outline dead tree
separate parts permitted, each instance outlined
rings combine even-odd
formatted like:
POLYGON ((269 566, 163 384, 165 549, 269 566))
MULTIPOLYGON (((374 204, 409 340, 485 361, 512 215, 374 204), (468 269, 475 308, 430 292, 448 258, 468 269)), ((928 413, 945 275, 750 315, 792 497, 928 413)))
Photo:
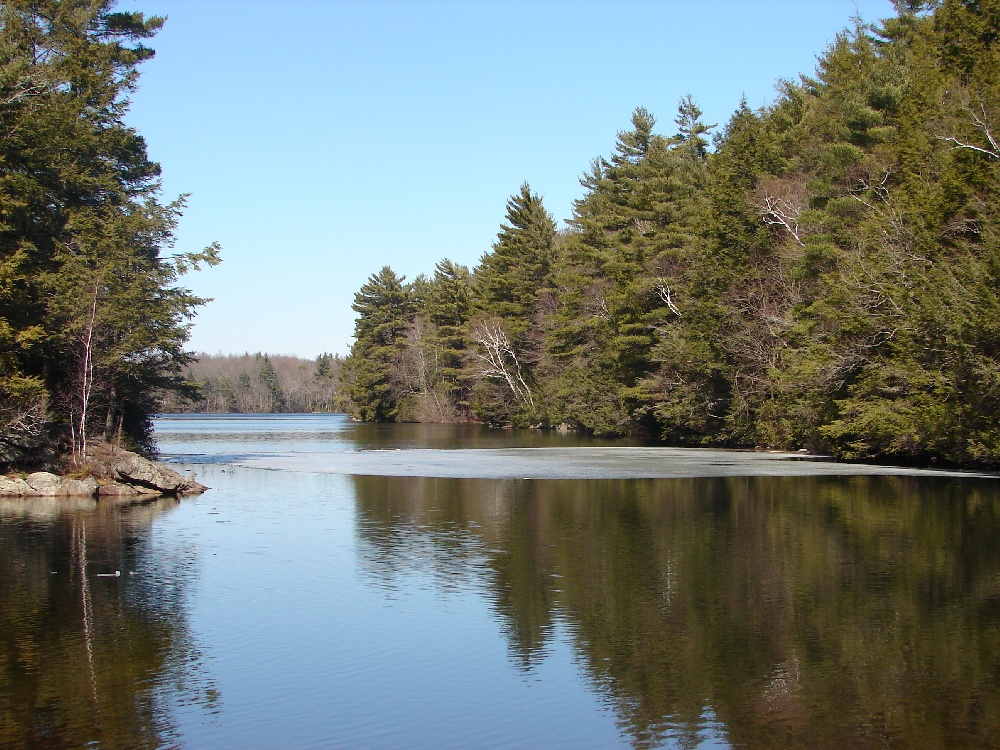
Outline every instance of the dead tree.
POLYGON ((754 197, 756 206, 760 212, 762 219, 766 224, 784 229, 800 246, 804 246, 803 231, 800 225, 800 216, 806 205, 806 190, 803 182, 772 179, 761 179, 754 197))
POLYGON ((1000 144, 993 132, 993 128, 990 124, 990 119, 984 105, 980 103, 978 109, 971 106, 964 106, 960 108, 968 114, 975 129, 981 132, 989 145, 985 147, 953 136, 938 136, 937 139, 954 144, 954 148, 968 149, 988 156, 994 159, 1000 159, 1000 144))
POLYGON ((484 321, 473 330, 473 340, 479 347, 473 352, 480 365, 479 376, 484 379, 495 379, 505 381, 515 397, 530 407, 534 407, 533 398, 530 388, 524 379, 520 360, 501 324, 484 321))
POLYGON ((679 317, 684 317, 674 302, 673 293, 671 288, 662 277, 658 277, 656 284, 654 286, 654 290, 671 311, 679 317))

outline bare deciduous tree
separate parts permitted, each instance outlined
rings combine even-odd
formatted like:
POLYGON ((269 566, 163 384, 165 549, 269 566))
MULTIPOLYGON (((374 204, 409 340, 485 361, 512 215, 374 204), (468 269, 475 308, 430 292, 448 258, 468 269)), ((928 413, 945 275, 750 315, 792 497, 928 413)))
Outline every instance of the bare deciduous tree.
POLYGON ((80 336, 81 344, 78 400, 72 412, 75 416, 71 421, 71 444, 73 460, 78 462, 86 455, 87 445, 87 422, 95 381, 95 340, 99 291, 99 285, 95 281, 88 318, 80 336))
POLYGON ((48 415, 48 402, 40 383, 25 382, 14 385, 9 381, 4 382, 3 392, 0 396, 0 466, 18 463, 22 460, 44 441, 48 415))
POLYGON ((679 317, 684 317, 674 302, 673 293, 672 289, 662 277, 658 277, 654 289, 660 298, 668 307, 673 313, 679 317))
POLYGON ((765 178, 760 180, 754 195, 754 205, 758 208, 763 221, 769 225, 783 228, 799 245, 804 246, 803 229, 800 225, 800 217, 807 204, 807 194, 804 181, 799 179, 789 179, 765 178))
POLYGON ((972 125, 986 138, 988 146, 981 146, 954 136, 937 136, 937 139, 954 144, 954 148, 968 149, 988 156, 994 159, 1000 159, 1000 145, 994 132, 995 128, 991 124, 985 105, 980 102, 976 106, 968 102, 959 108, 970 117, 972 125))
POLYGON ((479 347, 473 353, 479 364, 479 377, 485 379, 496 379, 505 381, 515 397, 530 407, 534 406, 532 393, 523 376, 521 362, 500 322, 484 321, 473 329, 472 339, 479 347))

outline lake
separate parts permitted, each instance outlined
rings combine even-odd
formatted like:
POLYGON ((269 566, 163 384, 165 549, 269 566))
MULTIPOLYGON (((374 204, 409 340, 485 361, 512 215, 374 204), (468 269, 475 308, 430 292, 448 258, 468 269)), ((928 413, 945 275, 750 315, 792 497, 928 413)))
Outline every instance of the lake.
POLYGON ((184 415, 159 418, 155 427, 164 458, 213 488, 202 496, 125 506, 87 501, 0 501, 0 746, 7 748, 393 748, 992 747, 1000 736, 1000 482, 992 477, 834 464, 782 454, 664 449, 634 441, 603 441, 539 431, 492 430, 472 425, 360 425, 337 415, 184 415))

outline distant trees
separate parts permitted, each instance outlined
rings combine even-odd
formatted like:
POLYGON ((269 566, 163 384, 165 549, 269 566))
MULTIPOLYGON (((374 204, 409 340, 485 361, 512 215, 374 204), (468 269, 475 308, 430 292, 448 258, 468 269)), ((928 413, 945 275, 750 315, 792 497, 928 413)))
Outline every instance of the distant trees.
POLYGON ((498 239, 469 276, 420 277, 408 285, 391 273, 393 294, 362 290, 357 345, 345 365, 353 411, 364 420, 477 418, 495 424, 564 425, 601 434, 645 433, 676 444, 811 447, 846 457, 999 465, 1000 349, 1000 73, 995 42, 1000 0, 944 0, 932 3, 897 3, 897 15, 874 27, 860 23, 841 33, 820 58, 814 75, 781 82, 775 102, 755 112, 743 103, 719 132, 704 122, 692 96, 679 101, 675 135, 659 135, 653 115, 639 107, 608 158, 598 157, 581 181, 584 192, 562 234, 526 184, 510 199, 498 239), (461 290, 461 310, 445 321, 432 310, 445 283, 461 290), (431 395, 447 395, 449 409, 423 409, 431 395), (446 380, 435 368, 448 340, 446 380))
POLYGON ((161 408, 166 412, 244 413, 296 413, 333 412, 341 409, 337 388, 337 377, 341 362, 338 357, 325 353, 312 360, 286 355, 251 354, 235 355, 210 355, 202 353, 196 355, 185 367, 182 374, 191 387, 187 394, 175 394, 164 400, 161 408))
POLYGON ((0 290, 0 467, 36 460, 44 449, 65 442, 75 456, 84 451, 89 436, 120 440, 135 448, 151 450, 151 415, 163 390, 184 388, 178 372, 189 356, 183 351, 190 319, 203 301, 176 283, 191 268, 218 262, 217 245, 196 253, 167 255, 184 198, 163 204, 160 196, 159 165, 149 160, 143 138, 123 122, 129 92, 136 86, 138 65, 154 55, 143 43, 161 27, 164 19, 133 12, 114 12, 112 0, 11 0, 0 5, 0 290))

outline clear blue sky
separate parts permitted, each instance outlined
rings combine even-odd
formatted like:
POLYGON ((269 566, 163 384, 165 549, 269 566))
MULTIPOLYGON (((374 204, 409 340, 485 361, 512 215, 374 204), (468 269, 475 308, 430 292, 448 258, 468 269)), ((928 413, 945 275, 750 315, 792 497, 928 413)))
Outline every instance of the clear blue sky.
POLYGON ((673 135, 677 101, 690 92, 704 111, 706 122, 724 125, 744 95, 753 108, 771 101, 776 80, 814 71, 816 57, 857 14, 870 21, 893 14, 890 0, 648 0, 368 0, 121 0, 119 8, 169 16, 166 26, 152 42, 157 57, 144 65, 128 121, 147 138, 151 156, 163 166, 165 197, 192 194, 177 234, 179 250, 197 250, 215 240, 223 244, 223 265, 185 277, 185 285, 212 299, 196 320, 189 348, 210 353, 271 352, 313 357, 323 351, 347 354, 353 331, 353 295, 370 274, 387 264, 410 280, 446 257, 473 268, 495 239, 508 197, 527 180, 559 221, 569 218, 573 200, 582 195, 578 180, 595 156, 608 155, 635 107, 644 106, 658 117, 658 132, 673 135))

